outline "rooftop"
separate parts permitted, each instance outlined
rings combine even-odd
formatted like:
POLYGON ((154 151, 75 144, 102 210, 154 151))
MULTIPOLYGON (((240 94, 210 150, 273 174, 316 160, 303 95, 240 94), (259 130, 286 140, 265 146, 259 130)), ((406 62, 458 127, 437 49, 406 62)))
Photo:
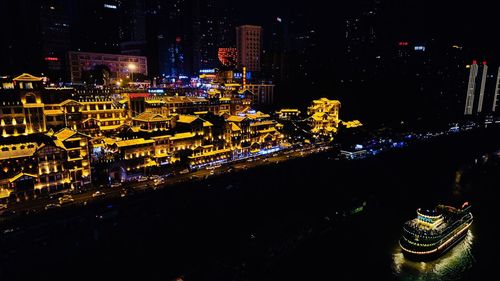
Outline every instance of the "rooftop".
POLYGON ((154 143, 154 141, 152 140, 145 140, 144 138, 140 138, 138 139, 134 139, 118 141, 115 143, 117 146, 118 147, 125 147, 139 145, 154 143))
POLYGON ((185 123, 190 124, 200 118, 196 116, 186 115, 179 115, 179 119, 176 121, 179 123, 185 123))

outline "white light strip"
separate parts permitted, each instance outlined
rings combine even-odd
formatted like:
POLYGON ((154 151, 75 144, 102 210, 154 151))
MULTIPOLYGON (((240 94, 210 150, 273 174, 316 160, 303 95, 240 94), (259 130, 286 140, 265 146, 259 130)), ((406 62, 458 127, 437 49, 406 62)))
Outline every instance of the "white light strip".
POLYGON ((429 251, 420 252, 416 251, 414 251, 404 248, 401 244, 401 242, 399 242, 400 246, 403 250, 408 252, 410 253, 422 255, 429 254, 433 253, 437 251, 446 245, 456 237, 468 229, 472 223, 472 222, 470 223, 456 234, 451 237, 437 248, 433 250, 429 251))

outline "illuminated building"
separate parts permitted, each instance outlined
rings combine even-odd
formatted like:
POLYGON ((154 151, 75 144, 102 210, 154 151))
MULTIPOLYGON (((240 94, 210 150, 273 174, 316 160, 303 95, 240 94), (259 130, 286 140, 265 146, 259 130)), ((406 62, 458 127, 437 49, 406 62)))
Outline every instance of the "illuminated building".
POLYGON ((209 100, 209 106, 208 110, 216 115, 229 114, 230 114, 231 106, 231 98, 226 98, 220 97, 222 98, 217 98, 209 100))
POLYGON ((172 127, 172 122, 171 124, 172 118, 170 117, 166 117, 160 114, 151 112, 144 112, 139 115, 133 118, 132 119, 134 127, 135 125, 146 131, 166 130, 172 127))
POLYGON ((72 88, 44 88, 42 84, 42 78, 36 77, 29 74, 24 74, 9 81, 1 82, 2 107, 1 109, 0 126, 3 136, 11 136, 41 132, 45 132, 49 129, 55 130, 67 127, 92 136, 113 132, 125 123, 127 116, 126 109, 121 105, 110 98, 110 93, 104 91, 76 90, 72 88))
POLYGON ((485 61, 481 66, 476 63, 475 59, 470 67, 470 71, 467 90, 467 94, 466 98, 464 115, 472 115, 475 113, 481 113, 482 109, 487 73, 488 66, 485 61), (478 109, 474 110, 474 105, 477 94, 479 94, 477 104, 477 108, 478 109))
MULTIPOLYGON (((226 118, 226 122, 231 125, 231 129, 231 133, 236 132, 239 137, 239 143, 236 145, 239 145, 245 142, 249 144, 251 140, 250 137, 250 119, 246 117, 242 116, 231 115, 226 118), (235 124, 237 126, 234 126, 231 124, 235 124)), ((229 137, 234 137, 234 134, 229 137)))
POLYGON ((184 132, 189 132, 197 135, 198 136, 203 136, 210 133, 209 129, 205 129, 211 127, 210 122, 206 123, 206 121, 202 119, 197 116, 191 115, 178 115, 174 117, 175 128, 179 131, 184 132))
POLYGON ((263 121, 269 119, 270 119, 271 116, 260 111, 254 112, 256 111, 249 111, 245 113, 245 116, 251 120, 256 121, 263 121))
POLYGON ((128 175, 136 173, 145 173, 146 167, 156 166, 156 162, 154 160, 154 141, 149 139, 137 138, 138 139, 118 140, 109 140, 107 149, 111 151, 115 157, 115 165, 110 168, 112 177, 116 180, 126 180, 128 175))
POLYGON ((253 100, 253 104, 262 105, 270 105, 274 103, 274 91, 275 85, 271 84, 265 84, 261 83, 263 84, 247 84, 245 85, 245 89, 247 89, 253 93, 254 95, 253 100))
POLYGON ((225 122, 224 135, 224 139, 232 149, 237 149, 241 148, 242 136, 242 131, 239 125, 237 124, 240 122, 225 122))
POLYGON ((298 117, 299 117, 300 113, 301 113, 300 110, 296 109, 281 109, 281 110, 276 112, 276 115, 277 113, 279 119, 286 120, 294 119, 298 117))
POLYGON ((236 48, 219 48, 218 51, 218 58, 220 62, 223 66, 230 67, 234 67, 238 64, 237 63, 238 52, 236 48))
POLYGON ((232 94, 231 101, 231 114, 232 114, 236 115, 245 113, 250 110, 254 99, 254 95, 251 91, 247 90, 240 90, 232 94))
POLYGON ((283 125, 280 124, 273 120, 266 121, 262 121, 256 122, 250 124, 250 132, 251 136, 252 148, 259 148, 259 150, 263 148, 268 148, 276 146, 280 144, 280 141, 285 137, 278 131, 282 129, 283 125))
POLYGON ((94 70, 96 66, 104 65, 110 70, 110 77, 112 81, 117 81, 121 79, 130 78, 134 74, 138 73, 146 76, 148 75, 147 58, 143 56, 135 56, 111 54, 80 52, 75 52, 71 51, 69 54, 69 64, 72 82, 82 82, 84 72, 89 72, 94 70))
POLYGON ((175 113, 180 114, 191 114, 196 111, 206 111, 208 108, 208 102, 205 98, 193 97, 178 96, 176 97, 166 97, 162 99, 164 103, 164 107, 166 111, 161 113, 168 116, 175 113))
POLYGON ((43 114, 44 105, 41 99, 39 91, 42 87, 42 78, 36 77, 25 73, 11 80, 2 81, 0 85, 0 93, 1 97, 0 106, 0 127, 2 136, 13 136, 41 132, 46 132, 46 127, 45 118, 43 114))
MULTIPOLYGON (((64 149, 67 153, 66 169, 68 170, 70 175, 72 188, 78 188, 91 183, 91 173, 89 149, 88 142, 89 144, 90 137, 70 129, 66 128, 54 133, 53 136, 55 138, 54 142, 60 147, 64 149)), ((48 135, 51 135, 49 131, 48 135)))
POLYGON ((10 137, 6 143, 4 139, 3 142, 0 146, 0 163, 1 167, 0 172, 0 200, 4 200, 9 197, 11 193, 18 193, 34 189, 35 183, 38 177, 37 158, 35 154, 38 148, 39 144, 33 141, 20 142, 14 141, 17 137, 10 137))
POLYGON ((127 112, 125 108, 121 107, 121 105, 110 98, 101 98, 91 97, 91 98, 79 100, 82 107, 82 118, 83 118, 81 130, 82 132, 86 132, 86 127, 91 128, 96 123, 99 129, 98 134, 101 135, 105 135, 114 132, 124 125, 127 119, 127 112))
POLYGON ((3 138, 0 147, 0 199, 15 196, 31 195, 43 192, 52 192, 69 188, 77 188, 91 183, 90 165, 88 149, 88 142, 89 138, 69 129, 64 129, 55 133, 51 131, 47 134, 38 133, 25 136, 3 138))
POLYGON ((340 102, 337 100, 330 100, 326 98, 322 98, 318 100, 314 100, 312 104, 308 109, 308 113, 310 122, 311 132, 315 134, 326 135, 331 135, 337 132, 338 125, 340 121, 339 118, 340 102))
POLYGON ((361 122, 358 120, 355 120, 351 121, 341 121, 341 124, 346 128, 355 128, 363 126, 361 122))
POLYGON ((58 104, 46 104, 44 112, 49 127, 54 128, 68 127, 91 136, 106 135, 114 132, 124 125, 127 118, 127 110, 109 98, 89 96, 78 101, 74 100, 66 100, 58 104))
POLYGON ((262 27, 258 26, 248 25, 244 25, 236 27, 236 34, 238 57, 237 64, 240 69, 246 67, 248 71, 260 72, 261 68, 262 27))
POLYGON ((189 156, 189 162, 190 166, 198 166, 203 165, 207 163, 222 163, 227 161, 231 159, 232 155, 232 149, 214 149, 214 145, 207 145, 205 146, 201 146, 197 148, 193 151, 193 155, 189 156))
POLYGON ((460 210, 449 206, 440 205, 433 209, 417 209, 417 218, 406 222, 403 227, 402 237, 399 242, 404 255, 410 258, 419 260, 435 258, 446 252, 466 236, 468 230, 473 220, 469 205, 465 203, 460 210))

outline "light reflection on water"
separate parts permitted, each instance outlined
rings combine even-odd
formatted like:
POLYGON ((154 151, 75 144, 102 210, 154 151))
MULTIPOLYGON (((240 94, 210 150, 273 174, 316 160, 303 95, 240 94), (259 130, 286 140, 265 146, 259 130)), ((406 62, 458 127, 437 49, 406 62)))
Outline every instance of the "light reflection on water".
POLYGON ((399 245, 393 254, 392 270, 394 274, 402 280, 426 280, 458 280, 463 277, 463 273, 470 269, 473 265, 474 259, 472 252, 472 248, 474 237, 470 229, 469 230, 466 237, 445 254, 436 260, 428 262, 415 262, 404 258, 404 257, 399 245))

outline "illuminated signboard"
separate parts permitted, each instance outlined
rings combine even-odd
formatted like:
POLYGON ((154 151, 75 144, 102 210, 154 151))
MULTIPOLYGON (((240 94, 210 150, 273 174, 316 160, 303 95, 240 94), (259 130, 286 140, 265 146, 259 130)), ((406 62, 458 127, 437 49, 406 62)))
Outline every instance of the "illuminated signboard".
POLYGON ((200 70, 199 72, 203 74, 217 73, 216 72, 216 70, 214 69, 200 69, 200 70))
POLYGON ((415 46, 414 49, 416 51, 425 51, 426 49, 426 47, 424 46, 415 46))
POLYGON ((406 41, 402 41, 397 44, 400 46, 408 46, 409 44, 410 43, 406 41))
POLYGON ((164 89, 148 89, 148 92, 151 93, 156 93, 154 94, 158 93, 161 94, 165 93, 164 89))
MULTIPOLYGON (((243 78, 243 74, 241 73, 235 73, 237 72, 233 73, 233 78, 236 79, 241 79, 243 78)), ((251 79, 251 72, 247 72, 246 77, 247 79, 251 79)))
POLYGON ((113 9, 117 9, 117 6, 116 5, 108 4, 104 4, 104 8, 113 9))
POLYGON ((59 61, 59 58, 55 57, 45 57, 45 59, 44 57, 45 61, 59 61))

